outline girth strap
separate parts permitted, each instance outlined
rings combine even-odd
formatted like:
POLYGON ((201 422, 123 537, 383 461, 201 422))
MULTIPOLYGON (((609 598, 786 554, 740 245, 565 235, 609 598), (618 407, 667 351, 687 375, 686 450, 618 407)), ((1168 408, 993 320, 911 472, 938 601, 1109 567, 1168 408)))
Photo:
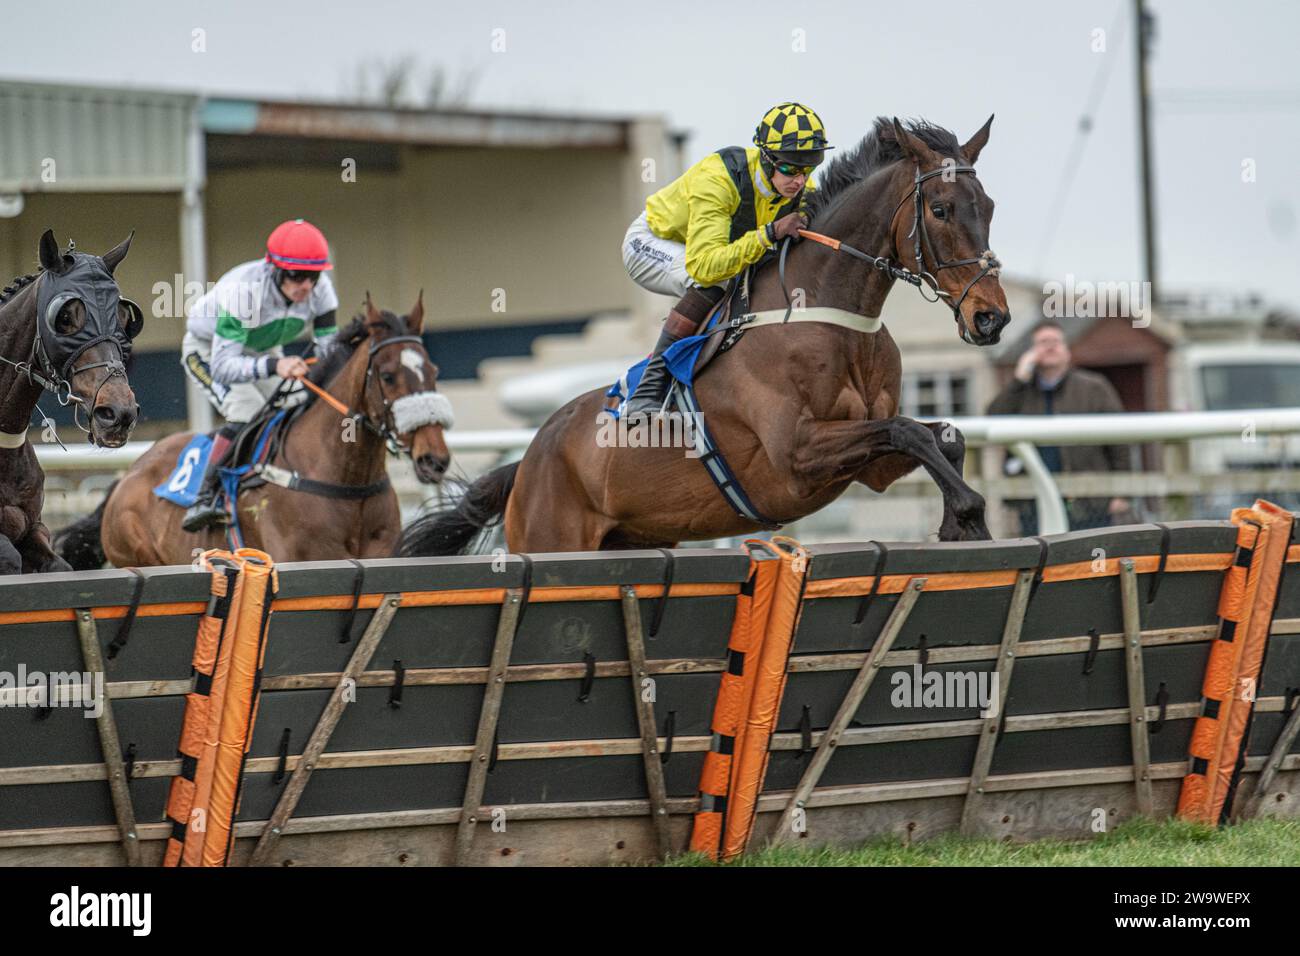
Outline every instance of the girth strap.
POLYGON ((781 527, 781 522, 768 517, 753 504, 739 480, 729 466, 716 441, 709 431, 692 387, 674 379, 669 395, 669 403, 695 423, 693 433, 696 455, 730 507, 740 516, 768 530, 775 530, 781 527))
POLYGON ((367 485, 346 485, 320 481, 302 476, 295 471, 290 471, 271 464, 262 464, 252 467, 251 472, 272 483, 288 489, 328 498, 357 500, 369 498, 381 493, 392 485, 387 475, 377 481, 367 485))

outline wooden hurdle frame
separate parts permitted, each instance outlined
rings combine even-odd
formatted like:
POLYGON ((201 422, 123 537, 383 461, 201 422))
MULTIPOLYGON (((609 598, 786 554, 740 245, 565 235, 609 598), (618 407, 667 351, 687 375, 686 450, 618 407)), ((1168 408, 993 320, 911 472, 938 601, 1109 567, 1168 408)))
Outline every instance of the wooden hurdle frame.
MULTIPOLYGON (((647 658, 642 600, 734 592, 734 587, 662 584, 589 588, 582 599, 612 602, 617 606, 627 658, 593 662, 518 663, 511 660, 528 602, 563 599, 544 588, 509 586, 474 598, 500 607, 488 666, 369 668, 381 641, 402 609, 440 603, 412 591, 365 594, 359 605, 375 611, 342 670, 267 676, 261 691, 328 689, 332 693, 302 752, 282 761, 290 777, 267 819, 235 822, 235 864, 424 862, 468 865, 510 859, 500 840, 483 841, 481 825, 496 808, 482 804, 490 766, 496 761, 637 755, 644 772, 643 798, 507 805, 513 845, 531 845, 532 862, 600 862, 601 846, 617 842, 624 862, 657 860, 686 848, 685 829, 699 799, 669 794, 662 763, 668 737, 660 736, 653 681, 666 674, 720 674, 727 665, 721 646, 717 657, 647 658), (345 709, 344 688, 482 684, 484 692, 472 743, 330 752, 329 744, 345 709), (501 714, 511 682, 582 681, 590 676, 628 680, 637 736, 512 743, 497 740, 501 714), (460 763, 468 766, 461 805, 408 811, 297 815, 302 796, 316 770, 460 763), (600 834, 597 847, 581 845, 588 834, 600 834)), ((777 729, 769 744, 773 753, 815 748, 793 791, 762 791, 751 845, 788 844, 809 833, 819 842, 850 842, 873 833, 903 834, 908 840, 950 828, 971 835, 1032 837, 1046 834, 1040 821, 1023 830, 1015 808, 1036 807, 1047 821, 1065 806, 1105 808, 1105 827, 1129 812, 1155 816, 1170 811, 1187 762, 1154 763, 1149 744, 1153 723, 1200 717, 1199 703, 1152 704, 1145 686, 1151 649, 1211 643, 1217 635, 1215 625, 1144 629, 1138 573, 1151 562, 1115 559, 1122 630, 1021 641, 1021 629, 1044 570, 1016 569, 998 643, 897 650, 894 643, 936 576, 912 573, 868 650, 797 654, 788 660, 787 674, 848 671, 854 676, 828 727, 805 733, 777 729), (852 727, 850 723, 881 671, 923 661, 990 664, 998 679, 998 708, 973 719, 852 727), (1004 710, 1018 660, 1121 650, 1127 707, 1011 715, 1004 710), (819 787, 833 756, 845 747, 962 737, 975 738, 975 756, 965 776, 819 787), (995 754, 1008 733, 1111 725, 1129 727, 1131 764, 994 775, 995 754)), ((169 832, 167 824, 138 821, 127 784, 130 779, 167 778, 178 772, 180 760, 136 760, 129 774, 111 702, 188 693, 191 680, 108 681, 104 709, 96 724, 103 762, 0 768, 0 800, 7 785, 106 781, 115 817, 114 825, 0 831, 0 864, 41 862, 149 864, 169 832)), ((1300 737, 1300 704, 1277 694, 1254 700, 1255 713, 1283 716, 1266 756, 1246 755, 1237 818, 1264 813, 1300 790, 1300 754, 1291 753, 1300 737)), ((96 620, 122 616, 116 610, 95 606, 48 617, 73 623, 86 670, 104 672, 96 620)), ((711 744, 707 734, 672 736, 672 753, 704 754, 711 744)), ((250 755, 244 773, 271 774, 282 758, 250 755)), ((1273 636, 1300 635, 1300 616, 1271 620, 1273 636)), ((292 598, 277 602, 276 615, 310 609, 311 602, 292 598)), ((140 607, 143 617, 162 613, 160 604, 140 607)), ((183 602, 166 606, 178 614, 197 609, 183 602)), ((1287 560, 1300 562, 1294 545, 1287 560)))

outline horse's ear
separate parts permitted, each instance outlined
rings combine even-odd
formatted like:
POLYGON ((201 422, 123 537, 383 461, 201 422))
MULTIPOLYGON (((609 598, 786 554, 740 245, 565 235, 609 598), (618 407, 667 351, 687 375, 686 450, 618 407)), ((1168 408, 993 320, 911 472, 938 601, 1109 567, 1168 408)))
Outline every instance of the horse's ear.
POLYGON ((364 303, 366 320, 367 325, 382 324, 382 319, 378 311, 373 305, 369 291, 367 290, 364 303))
POLYGON ((960 150, 968 165, 975 165, 977 158, 988 141, 993 117, 992 113, 985 124, 962 146, 960 150))
POLYGON ((917 137, 905 130, 898 119, 894 116, 892 123, 896 139, 905 154, 923 168, 939 165, 940 159, 928 146, 917 137))
POLYGON ((116 268, 126 256, 129 250, 134 234, 133 230, 124 241, 104 254, 102 258, 110 275, 114 273, 116 268))
POLYGON ((43 269, 57 275, 61 274, 66 271, 67 265, 59 251, 57 242, 51 229, 47 229, 42 235, 39 244, 39 260, 43 269))
POLYGON ((417 301, 411 312, 407 317, 407 324, 410 334, 415 335, 421 335, 424 310, 422 300, 422 288, 417 297, 417 301))

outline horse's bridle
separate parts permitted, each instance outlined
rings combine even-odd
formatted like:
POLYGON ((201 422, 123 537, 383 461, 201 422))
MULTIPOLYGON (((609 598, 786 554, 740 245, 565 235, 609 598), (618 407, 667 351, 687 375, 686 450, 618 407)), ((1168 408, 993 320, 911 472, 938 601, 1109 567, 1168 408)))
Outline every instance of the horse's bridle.
MULTIPOLYGON (((385 442, 388 449, 395 455, 410 455, 410 450, 400 440, 394 419, 392 405, 384 394, 381 385, 379 392, 380 403, 383 409, 382 419, 377 421, 365 411, 364 406, 368 401, 373 373, 373 360, 378 351, 391 344, 407 343, 418 344, 423 351, 424 343, 419 335, 392 336, 377 342, 372 341, 368 350, 366 371, 362 391, 362 410, 350 409, 322 387, 305 378, 301 380, 303 386, 325 399, 343 416, 359 422, 368 430, 385 442)), ((287 388, 292 380, 286 379, 281 384, 280 389, 287 388)))
MULTIPOLYGON (((410 449, 401 443, 396 430, 391 404, 380 386, 379 391, 380 402, 383 409, 383 420, 377 423, 364 410, 354 415, 370 431, 385 441, 388 448, 394 455, 410 454, 410 449)), ((367 400, 373 375, 373 360, 378 351, 391 344, 406 343, 418 344, 423 351, 424 345, 421 336, 405 335, 390 337, 378 342, 372 342, 369 347, 366 372, 362 393, 363 406, 367 400)))
MULTIPOLYGON (((837 239, 801 229, 799 234, 838 252, 843 252, 863 261, 889 276, 915 286, 928 302, 937 302, 942 297, 949 300, 948 304, 960 323, 960 306, 975 284, 988 275, 998 276, 1001 264, 992 250, 987 249, 978 257, 946 262, 939 258, 928 235, 923 215, 924 199, 922 184, 928 179, 947 173, 975 173, 974 167, 946 165, 926 173, 921 173, 918 163, 911 190, 897 204, 890 221, 890 236, 894 234, 894 220, 910 198, 914 205, 914 221, 909 237, 914 239, 914 253, 918 271, 914 272, 884 256, 872 256, 837 239), (954 303, 949 293, 939 288, 935 274, 943 269, 978 264, 982 270, 966 286, 954 303), (933 273, 926 271, 922 245, 929 248, 934 265, 933 273), (928 284, 935 297, 926 296, 924 290, 928 284)), ((785 262, 793 239, 787 238, 782 245, 778 262, 779 281, 787 304, 787 322, 793 308, 785 277, 785 262)), ((966 335, 964 324, 962 334, 966 335)))
MULTIPOLYGON (((987 249, 976 257, 944 262, 938 255, 925 226, 923 182, 936 176, 964 173, 975 174, 974 166, 945 165, 924 174, 917 164, 911 195, 914 205, 914 223, 908 238, 914 238, 914 255, 919 272, 917 277, 929 284, 936 297, 929 301, 937 301, 940 296, 947 298, 955 314, 960 315, 960 306, 974 285, 988 275, 998 276, 1001 264, 992 250, 987 249), (967 265, 979 265, 981 270, 966 286, 955 302, 951 301, 951 295, 939 288, 936 274, 942 270, 967 265), (933 272, 927 270, 923 256, 927 248, 934 265, 933 272)), ((905 196, 895 209, 894 217, 909 197, 905 196)))

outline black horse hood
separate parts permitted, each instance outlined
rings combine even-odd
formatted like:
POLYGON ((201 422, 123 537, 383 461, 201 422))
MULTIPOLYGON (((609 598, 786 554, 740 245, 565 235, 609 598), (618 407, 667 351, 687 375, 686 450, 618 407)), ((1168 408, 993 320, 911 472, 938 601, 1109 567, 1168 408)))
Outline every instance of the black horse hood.
POLYGON ((63 257, 72 260, 72 266, 60 274, 48 270, 42 275, 37 292, 37 320, 39 340, 50 370, 66 381, 76 359, 87 350, 102 342, 111 341, 117 345, 123 360, 130 354, 131 341, 144 325, 140 307, 122 296, 115 280, 101 257, 83 253, 72 253, 63 257), (80 300, 86 311, 86 321, 78 331, 66 334, 57 333, 54 324, 61 309, 71 300, 80 300), (125 304, 131 314, 124 331, 118 320, 119 304, 125 304))

